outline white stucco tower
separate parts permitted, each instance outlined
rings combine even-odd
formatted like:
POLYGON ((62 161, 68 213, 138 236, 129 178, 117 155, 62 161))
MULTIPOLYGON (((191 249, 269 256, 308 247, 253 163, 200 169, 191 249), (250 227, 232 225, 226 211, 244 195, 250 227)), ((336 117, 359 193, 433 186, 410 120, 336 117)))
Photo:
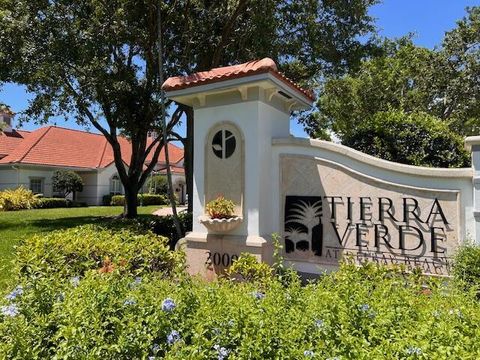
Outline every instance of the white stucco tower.
POLYGON ((289 137, 290 113, 294 110, 307 109, 312 105, 313 96, 279 73, 275 64, 270 58, 238 65, 220 68, 187 76, 170 78, 162 85, 168 97, 176 102, 190 106, 194 109, 194 148, 193 229, 181 242, 186 251, 190 272, 206 274, 223 271, 240 252, 250 252, 263 261, 271 262, 272 248, 270 238, 272 233, 279 230, 275 223, 279 216, 278 211, 278 168, 272 162, 272 139, 289 137), (236 224, 227 225, 209 224, 204 205, 219 196, 234 200, 235 206, 236 224))

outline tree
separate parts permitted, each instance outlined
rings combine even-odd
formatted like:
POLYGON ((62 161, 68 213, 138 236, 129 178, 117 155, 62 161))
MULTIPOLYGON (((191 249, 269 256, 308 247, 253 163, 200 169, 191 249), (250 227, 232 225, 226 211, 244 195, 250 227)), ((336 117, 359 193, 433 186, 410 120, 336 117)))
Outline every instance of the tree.
POLYGON ((377 112, 371 120, 364 122, 357 127, 355 131, 350 132, 343 138, 343 144, 368 154, 388 160, 411 165, 434 167, 465 167, 470 165, 470 158, 464 147, 464 143, 462 137, 451 130, 445 122, 431 115, 421 112, 407 113, 397 110, 377 112))
POLYGON ((147 181, 147 185, 150 193, 163 195, 167 195, 168 193, 168 185, 166 177, 163 175, 154 175, 149 177, 147 181))
POLYGON ((322 85, 318 102, 319 111, 308 118, 304 122, 307 131, 312 137, 328 138, 328 133, 332 132, 342 139, 351 136, 361 124, 372 119, 377 112, 396 110, 407 113, 425 112, 447 123, 451 129, 462 135, 478 134, 480 130, 480 58, 480 7, 467 8, 467 17, 458 22, 456 28, 446 34, 441 48, 433 50, 415 46, 409 36, 394 41, 385 40, 376 56, 364 60, 357 69, 344 76, 328 78, 322 85))
POLYGON ((78 174, 73 171, 65 170, 59 170, 55 171, 52 177, 52 185, 55 190, 63 193, 63 196, 66 198, 69 194, 73 194, 73 198, 75 198, 75 193, 83 190, 84 183, 82 178, 78 174))
POLYGON ((467 8, 467 15, 461 20, 457 22, 456 28, 446 33, 434 67, 435 71, 432 83, 434 92, 437 100, 433 105, 433 111, 442 119, 448 120, 450 127, 460 134, 465 135, 478 135, 480 131, 480 6, 467 8))
MULTIPOLYGON (((41 123, 56 115, 73 116, 78 123, 90 125, 103 134, 113 149, 115 164, 125 190, 126 201, 124 216, 136 217, 137 194, 156 164, 160 150, 168 140, 167 133, 184 141, 186 152, 187 188, 191 195, 192 127, 192 110, 186 107, 169 105, 170 119, 164 134, 161 124, 161 87, 157 53, 158 19, 155 0, 127 0, 109 1, 87 0, 1 0, 0 5, 0 82, 13 82, 25 85, 34 96, 23 116, 41 123), (128 137, 131 143, 131 154, 128 166, 123 162, 118 138, 120 133, 128 137), (173 131, 183 115, 187 115, 187 138, 183 138, 173 131), (159 135, 150 141, 147 134, 153 130, 159 135), (144 167, 145 160, 151 154, 152 159, 148 166, 144 167)), ((378 0, 324 1, 301 0, 297 1, 232 0, 219 2, 182 0, 161 2, 161 16, 164 20, 162 35, 165 49, 164 69, 166 76, 192 72, 266 56, 274 57, 289 76, 299 80, 308 81, 322 72, 342 72, 356 64, 368 47, 358 39, 373 30, 372 20, 367 13, 369 7, 378 0)))

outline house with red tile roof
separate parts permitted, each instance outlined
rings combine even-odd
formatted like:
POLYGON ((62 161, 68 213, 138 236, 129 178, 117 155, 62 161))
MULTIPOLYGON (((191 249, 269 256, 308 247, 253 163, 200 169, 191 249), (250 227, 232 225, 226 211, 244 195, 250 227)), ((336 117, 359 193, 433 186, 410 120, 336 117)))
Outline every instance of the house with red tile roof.
MULTIPOLYGON (((33 131, 15 130, 12 126, 14 113, 0 109, 0 121, 4 129, 0 133, 0 190, 22 186, 48 197, 57 196, 51 182, 54 171, 61 169, 73 170, 79 174, 84 181, 84 190, 76 194, 76 200, 84 202, 90 205, 101 205, 104 195, 123 194, 123 189, 115 166, 112 148, 103 135, 76 130, 53 126, 46 126, 33 131)), ((168 147, 174 187, 181 202, 185 200, 185 180, 183 164, 184 155, 182 148, 170 143, 168 147)), ((121 147, 123 161, 128 166, 131 155, 131 144, 127 138, 121 137, 119 140, 121 147)), ((165 154, 163 148, 154 172, 161 173, 166 173, 165 154)), ((151 153, 147 158, 145 165, 149 164, 153 158, 151 153)), ((150 143, 154 138, 149 138, 150 143)))

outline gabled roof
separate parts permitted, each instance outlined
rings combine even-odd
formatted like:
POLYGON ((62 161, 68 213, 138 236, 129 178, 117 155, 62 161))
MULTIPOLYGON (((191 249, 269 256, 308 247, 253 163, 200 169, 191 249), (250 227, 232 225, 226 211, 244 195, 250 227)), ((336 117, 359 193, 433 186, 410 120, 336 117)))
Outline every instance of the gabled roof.
POLYGON ((11 153, 31 132, 18 130, 14 130, 11 132, 0 132, 0 158, 1 158, 11 153))
POLYGON ((166 91, 174 91, 196 86, 204 85, 227 80, 249 76, 264 73, 270 73, 293 89, 301 93, 311 100, 315 100, 314 94, 311 91, 304 89, 278 71, 276 64, 271 58, 265 58, 260 60, 255 60, 245 63, 237 65, 215 68, 208 71, 199 72, 184 76, 170 77, 163 83, 162 88, 166 91))
MULTIPOLYGON (((6 156, 0 159, 0 164, 28 164, 80 168, 104 168, 112 164, 114 160, 112 148, 103 135, 53 126, 49 126, 30 132, 32 133, 15 131, 21 136, 15 137, 5 134, 0 137, 0 150, 5 148, 6 156)), ((128 166, 131 156, 131 146, 129 140, 123 137, 119 137, 123 160, 128 166)), ((170 163, 175 164, 183 159, 183 149, 169 143, 170 163)), ((165 162, 164 150, 162 149, 158 162, 165 162)), ((146 163, 152 160, 152 153, 150 153, 146 163)))

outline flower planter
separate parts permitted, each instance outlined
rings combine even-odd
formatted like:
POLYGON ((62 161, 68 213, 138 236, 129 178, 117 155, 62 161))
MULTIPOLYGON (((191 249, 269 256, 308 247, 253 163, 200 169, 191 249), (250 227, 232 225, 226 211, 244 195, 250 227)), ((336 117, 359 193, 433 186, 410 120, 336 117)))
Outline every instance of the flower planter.
POLYGON ((237 216, 229 218, 219 219, 213 219, 207 216, 200 216, 199 220, 209 231, 219 233, 225 233, 231 231, 237 227, 243 222, 243 218, 237 216))

